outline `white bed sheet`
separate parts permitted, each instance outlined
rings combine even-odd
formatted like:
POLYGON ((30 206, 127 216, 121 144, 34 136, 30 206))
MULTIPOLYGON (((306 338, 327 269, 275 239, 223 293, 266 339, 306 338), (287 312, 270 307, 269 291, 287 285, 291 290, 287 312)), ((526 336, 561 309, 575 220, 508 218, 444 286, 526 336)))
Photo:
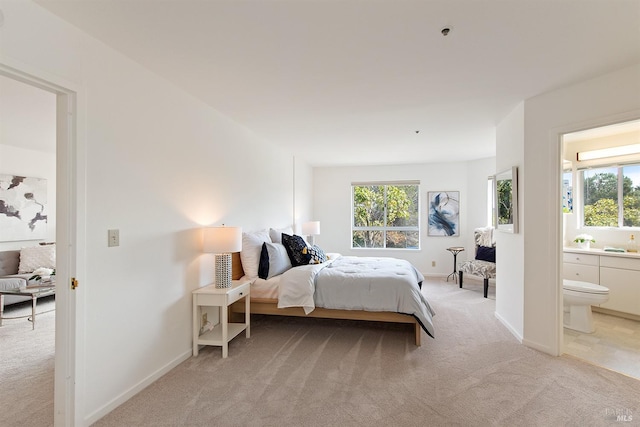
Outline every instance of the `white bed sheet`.
MULTIPOLYGON (((252 281, 251 286, 251 298, 278 299, 278 292, 281 275, 277 275, 267 280, 256 278, 252 281)), ((248 279, 246 276, 241 279, 244 280, 248 279)))

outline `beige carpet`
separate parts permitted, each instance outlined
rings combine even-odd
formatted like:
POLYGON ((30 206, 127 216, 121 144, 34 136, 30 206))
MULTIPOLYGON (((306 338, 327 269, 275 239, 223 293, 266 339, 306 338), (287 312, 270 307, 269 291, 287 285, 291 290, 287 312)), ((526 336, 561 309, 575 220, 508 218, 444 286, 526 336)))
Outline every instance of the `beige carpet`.
POLYGON ((401 426, 450 425, 604 426, 614 424, 616 413, 632 414, 631 426, 640 422, 640 381, 567 357, 553 358, 520 345, 494 317, 495 301, 482 298, 481 283, 466 283, 462 291, 452 282, 435 281, 425 284, 424 290, 435 310, 436 340, 423 336, 423 347, 413 346, 411 332, 404 327, 355 322, 253 316, 252 338, 237 337, 230 346, 228 359, 222 359, 219 347, 206 347, 199 356, 188 360, 94 425, 99 426, 401 426))
MULTIPOLYGON (((9 319, 4 320, 0 331, 0 425, 5 426, 36 427, 53 426, 54 408, 53 400, 54 394, 55 315, 55 303, 54 296, 38 299, 37 313, 48 312, 36 315, 36 328, 32 331, 32 324, 27 318, 9 319)), ((5 309, 4 316, 11 317, 31 315, 31 302, 8 305, 5 309)))
MULTIPOLYGON (((96 423, 95 426, 416 426, 434 425, 487 426, 609 426, 616 423, 616 414, 630 415, 633 420, 622 425, 640 425, 640 381, 568 357, 554 358, 520 345, 494 317, 495 300, 482 298, 481 283, 466 282, 463 291, 451 282, 429 281, 423 288, 435 310, 436 340, 423 336, 423 347, 417 348, 412 344, 412 332, 402 326, 356 322, 252 316, 252 338, 237 337, 230 345, 229 358, 222 360, 219 347, 204 347, 198 357, 191 358, 96 423)), ((5 370, 2 374, 1 425, 40 426, 52 425, 52 406, 50 401, 28 401, 29 393, 18 390, 29 385, 14 380, 14 387, 5 387, 5 370), (25 398, 21 408, 13 408, 22 398, 6 399, 11 389, 25 398), (43 410, 51 418, 41 417, 43 410)), ((38 390, 48 390, 48 399, 52 396, 52 353, 46 373, 36 367, 41 380, 28 373, 38 390)), ((4 349, 5 336, 0 327, 4 349)))

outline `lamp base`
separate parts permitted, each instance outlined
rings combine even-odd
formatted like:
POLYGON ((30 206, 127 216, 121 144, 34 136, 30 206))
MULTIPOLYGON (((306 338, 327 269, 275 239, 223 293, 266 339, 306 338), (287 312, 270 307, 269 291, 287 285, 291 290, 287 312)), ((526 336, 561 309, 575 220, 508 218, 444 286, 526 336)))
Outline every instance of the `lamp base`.
POLYGON ((224 254, 215 254, 215 288, 227 288, 231 287, 232 275, 232 257, 230 253, 224 254))

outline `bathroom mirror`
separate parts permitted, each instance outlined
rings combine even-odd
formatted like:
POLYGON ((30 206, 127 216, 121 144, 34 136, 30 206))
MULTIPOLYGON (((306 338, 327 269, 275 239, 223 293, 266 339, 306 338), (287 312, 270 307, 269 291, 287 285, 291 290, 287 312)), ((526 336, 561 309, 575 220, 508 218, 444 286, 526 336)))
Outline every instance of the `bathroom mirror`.
POLYGON ((496 225, 498 230, 510 233, 518 233, 517 193, 517 167, 515 166, 510 169, 496 174, 494 182, 495 184, 496 218, 496 225))

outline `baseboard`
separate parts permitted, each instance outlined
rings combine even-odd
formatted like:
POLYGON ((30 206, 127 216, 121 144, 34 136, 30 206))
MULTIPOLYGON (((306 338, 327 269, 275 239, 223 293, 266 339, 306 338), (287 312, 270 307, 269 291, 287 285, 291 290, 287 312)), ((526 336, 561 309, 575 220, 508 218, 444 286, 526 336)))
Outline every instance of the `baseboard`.
POLYGON ((429 277, 436 278, 444 278, 448 276, 447 274, 439 273, 422 273, 425 278, 429 277))
POLYGON ((518 341, 518 342, 523 343, 523 338, 506 320, 496 312, 495 311, 495 316, 507 329, 518 341))
POLYGON ((630 313, 619 312, 619 311, 608 309, 603 307, 593 306, 592 307, 592 311, 610 315, 614 316, 628 319, 636 321, 640 321, 640 316, 630 313))
POLYGON ((547 354, 553 356, 560 356, 549 347, 529 340, 523 339, 522 344, 526 346, 536 350, 547 354))
POLYGON ((91 425, 130 399, 138 393, 153 383, 180 364, 191 357, 193 353, 191 348, 187 351, 186 351, 173 360, 144 379, 103 406, 85 418, 85 425, 91 425))

